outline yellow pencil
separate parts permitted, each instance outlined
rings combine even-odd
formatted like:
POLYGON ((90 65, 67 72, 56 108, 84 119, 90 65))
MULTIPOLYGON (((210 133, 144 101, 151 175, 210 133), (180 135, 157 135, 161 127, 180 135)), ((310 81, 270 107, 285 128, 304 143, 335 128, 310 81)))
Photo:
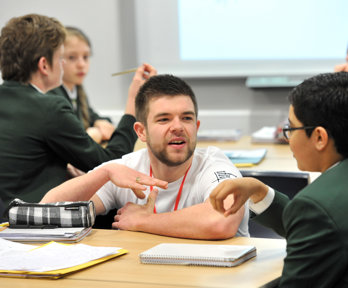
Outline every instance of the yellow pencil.
POLYGON ((2 222, 4 223, 0 223, 0 231, 2 231, 6 229, 9 225, 9 222, 2 222))
POLYGON ((111 76, 117 76, 126 74, 134 72, 138 69, 137 68, 134 68, 130 69, 119 72, 111 74, 111 76))
POLYGON ((254 164, 250 163, 236 163, 234 164, 237 168, 250 167, 254 166, 254 164))

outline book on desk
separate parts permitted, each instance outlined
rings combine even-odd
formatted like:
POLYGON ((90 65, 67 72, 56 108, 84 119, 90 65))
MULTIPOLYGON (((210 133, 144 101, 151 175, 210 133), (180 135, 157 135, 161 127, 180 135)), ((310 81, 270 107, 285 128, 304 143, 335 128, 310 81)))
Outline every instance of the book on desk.
POLYGON ((54 241, 68 243, 72 243, 81 241, 84 238, 92 231, 92 227, 85 228, 85 227, 54 228, 43 227, 27 228, 13 228, 4 226, 0 231, 0 238, 13 241, 28 242, 45 242, 54 241))
POLYGON ((241 137, 243 132, 239 129, 202 129, 197 131, 197 140, 200 141, 238 141, 241 137))
POLYGON ((279 124, 281 125, 275 126, 265 126, 256 131, 251 134, 251 142, 254 143, 264 143, 283 144, 288 144, 287 140, 284 138, 282 129, 283 123, 283 122, 279 124))
POLYGON ((141 263, 148 264, 161 264, 184 265, 212 266, 227 267, 231 267, 239 265, 249 259, 256 256, 256 249, 254 246, 240 245, 216 245, 194 244, 163 243, 158 245, 157 245, 152 248, 141 253, 139 256, 141 263))
POLYGON ((0 255, 1 259, 0 266, 0 276, 7 277, 34 278, 57 279, 69 274, 106 261, 125 254, 129 251, 119 247, 98 247, 82 244, 64 244, 55 242, 51 242, 40 246, 36 246, 9 241, 0 238, 0 255))
POLYGON ((235 166, 239 168, 242 167, 248 167, 256 165, 260 163, 265 157, 267 153, 267 149, 263 148, 259 148, 261 149, 252 149, 246 150, 240 149, 228 150, 224 150, 225 155, 230 159, 235 166))

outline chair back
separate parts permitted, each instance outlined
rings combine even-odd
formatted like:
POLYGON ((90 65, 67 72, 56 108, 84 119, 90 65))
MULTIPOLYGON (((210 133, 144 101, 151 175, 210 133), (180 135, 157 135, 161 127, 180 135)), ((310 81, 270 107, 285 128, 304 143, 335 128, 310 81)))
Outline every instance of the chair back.
POLYGON ((5 215, 3 215, 6 209, 5 205, 0 197, 0 223, 7 221, 4 216, 5 215))
MULTIPOLYGON (((240 170, 241 174, 245 177, 253 177, 259 180, 268 185, 276 190, 285 194, 291 199, 301 190, 309 184, 310 180, 310 174, 306 172, 294 172, 270 171, 240 170)), ((251 237, 274 238, 283 238, 269 228, 265 227, 260 224, 256 223, 255 221, 249 220, 249 232, 251 237)))

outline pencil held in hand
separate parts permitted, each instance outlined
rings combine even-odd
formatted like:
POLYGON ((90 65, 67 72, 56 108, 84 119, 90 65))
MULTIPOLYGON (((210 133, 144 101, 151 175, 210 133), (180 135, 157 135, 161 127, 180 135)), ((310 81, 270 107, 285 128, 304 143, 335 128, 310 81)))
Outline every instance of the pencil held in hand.
POLYGON ((111 76, 117 76, 126 74, 135 72, 137 69, 138 68, 134 68, 130 69, 119 72, 111 74, 111 76))

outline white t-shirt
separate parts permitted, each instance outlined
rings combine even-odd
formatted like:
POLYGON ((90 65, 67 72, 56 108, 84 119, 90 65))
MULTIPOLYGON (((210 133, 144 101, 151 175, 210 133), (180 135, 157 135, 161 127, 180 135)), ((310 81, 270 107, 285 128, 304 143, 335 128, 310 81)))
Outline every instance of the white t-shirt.
MULTIPOLYGON (((208 198, 211 192, 218 184, 227 179, 241 177, 240 172, 224 154, 218 147, 209 147, 207 148, 196 148, 191 166, 186 177, 177 210, 187 207, 202 203, 208 198)), ((109 181, 97 191, 97 195, 102 201, 107 212, 114 208, 118 209, 122 207, 128 202, 139 204, 145 204, 147 200, 137 198, 131 189, 121 188, 109 181)), ((120 159, 112 160, 103 164, 112 163, 122 164, 148 175, 150 172, 150 162, 147 149, 142 149, 135 152, 125 155, 120 159)), ((184 176, 174 182, 169 183, 167 189, 160 189, 156 200, 156 209, 157 213, 168 212, 173 211, 177 195, 184 176)), ((239 236, 249 236, 248 230, 249 210, 246 205, 245 213, 237 234, 239 236)), ((147 196, 150 192, 149 188, 144 192, 147 196)))

